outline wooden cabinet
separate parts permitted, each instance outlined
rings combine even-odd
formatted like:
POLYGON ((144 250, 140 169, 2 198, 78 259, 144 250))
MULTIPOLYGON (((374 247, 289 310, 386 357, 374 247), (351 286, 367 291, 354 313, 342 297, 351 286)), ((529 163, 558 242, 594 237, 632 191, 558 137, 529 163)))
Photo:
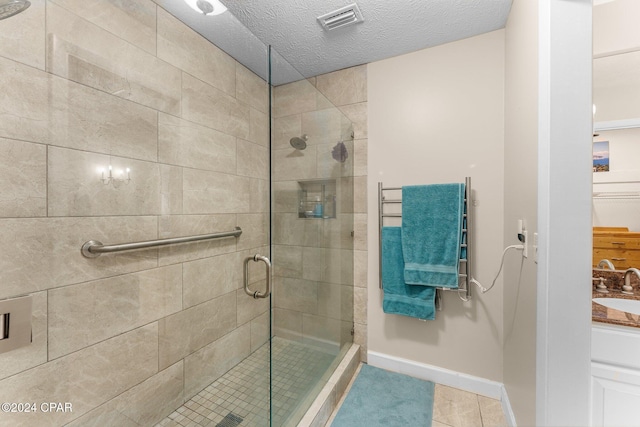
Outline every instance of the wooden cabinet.
POLYGON ((593 232, 593 253, 592 264, 595 268, 601 259, 607 259, 611 261, 617 270, 625 270, 631 267, 636 267, 640 268, 640 233, 634 232, 630 232, 626 229, 622 228, 616 228, 596 227, 593 232))

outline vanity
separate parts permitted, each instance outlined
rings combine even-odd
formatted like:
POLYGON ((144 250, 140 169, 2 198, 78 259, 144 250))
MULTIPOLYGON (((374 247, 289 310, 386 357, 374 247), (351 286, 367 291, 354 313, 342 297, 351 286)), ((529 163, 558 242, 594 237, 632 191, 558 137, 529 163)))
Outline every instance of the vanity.
POLYGON ((615 326, 594 322, 592 329, 592 426, 640 426, 640 328, 632 328, 615 326))
MULTIPOLYGON (((640 284, 634 274, 631 282, 633 290, 631 295, 622 294, 624 271, 614 271, 599 269, 593 269, 593 276, 603 278, 607 288, 607 293, 598 292, 595 283, 592 292, 592 347, 591 351, 592 367, 592 426, 640 426, 640 284)), ((601 281, 595 280, 596 285, 601 281)))

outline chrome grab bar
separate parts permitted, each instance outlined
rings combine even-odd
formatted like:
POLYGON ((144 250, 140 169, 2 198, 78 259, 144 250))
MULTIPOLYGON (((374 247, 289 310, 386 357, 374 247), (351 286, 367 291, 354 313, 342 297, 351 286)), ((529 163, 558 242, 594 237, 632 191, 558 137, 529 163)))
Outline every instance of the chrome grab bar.
POLYGON ((271 263, 269 259, 265 256, 257 254, 251 257, 247 257, 244 261, 244 289, 246 294, 253 297, 255 299, 260 298, 264 298, 268 297, 271 293, 271 263), (249 271, 248 263, 252 260, 256 262, 261 261, 265 263, 266 269, 266 289, 264 293, 262 293, 259 291, 253 291, 249 289, 249 271))
POLYGON ((227 237, 239 237, 242 233, 241 227, 235 227, 234 231, 183 237, 171 238, 157 240, 111 245, 104 245, 98 241, 91 240, 84 243, 81 248, 82 255, 88 258, 95 258, 99 256, 103 253, 108 253, 125 251, 130 250, 142 249, 159 246, 192 242, 227 237))

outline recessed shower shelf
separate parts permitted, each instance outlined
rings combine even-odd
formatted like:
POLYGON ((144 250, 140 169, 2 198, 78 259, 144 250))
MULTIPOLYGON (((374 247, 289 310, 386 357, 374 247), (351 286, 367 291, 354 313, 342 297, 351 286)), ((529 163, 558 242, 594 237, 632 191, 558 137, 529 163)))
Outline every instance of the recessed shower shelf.
POLYGON ((313 181, 298 181, 299 188, 298 193, 298 218, 311 219, 327 219, 336 218, 337 207, 336 206, 336 180, 315 180, 313 181))

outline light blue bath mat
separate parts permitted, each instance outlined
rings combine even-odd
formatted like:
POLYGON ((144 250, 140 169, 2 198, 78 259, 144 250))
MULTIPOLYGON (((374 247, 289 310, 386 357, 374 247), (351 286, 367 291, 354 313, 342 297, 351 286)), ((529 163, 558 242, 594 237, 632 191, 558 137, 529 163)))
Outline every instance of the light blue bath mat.
POLYGON ((330 427, 404 427, 408 426, 431 427, 432 423, 434 383, 380 369, 364 364, 361 369, 333 422, 330 427))

